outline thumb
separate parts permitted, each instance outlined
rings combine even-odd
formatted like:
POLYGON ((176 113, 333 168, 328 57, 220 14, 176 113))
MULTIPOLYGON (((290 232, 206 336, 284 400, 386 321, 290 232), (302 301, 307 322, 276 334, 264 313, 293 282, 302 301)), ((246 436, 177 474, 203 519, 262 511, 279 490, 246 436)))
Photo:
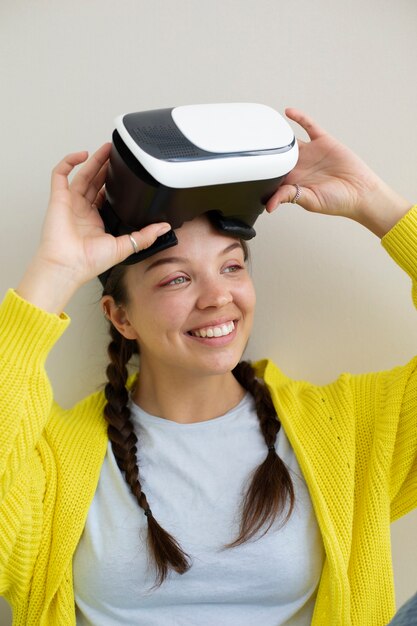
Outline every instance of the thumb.
POLYGON ((116 238, 117 247, 116 250, 116 258, 113 265, 120 263, 133 253, 150 247, 156 240, 160 236, 168 232, 171 228, 170 224, 164 222, 162 223, 152 224, 145 227, 138 231, 134 231, 129 235, 122 235, 116 238))
POLYGON ((317 211, 317 200, 315 194, 307 187, 300 186, 293 184, 286 184, 279 187, 277 191, 271 197, 267 202, 265 206, 266 210, 270 213, 277 209, 280 204, 285 203, 295 203, 308 211, 317 211))

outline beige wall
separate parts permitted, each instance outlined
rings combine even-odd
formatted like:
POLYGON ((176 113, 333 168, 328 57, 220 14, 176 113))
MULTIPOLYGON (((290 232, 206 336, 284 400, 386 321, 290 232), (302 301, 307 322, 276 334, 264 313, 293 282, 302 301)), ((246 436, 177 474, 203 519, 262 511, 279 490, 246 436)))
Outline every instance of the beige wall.
MULTIPOLYGON (((35 247, 48 194, 50 168, 67 152, 86 148, 91 150, 110 137, 114 116, 123 112, 190 103, 225 101, 259 101, 283 110, 288 104, 303 108, 368 161, 382 177, 410 199, 417 200, 416 37, 417 6, 414 0, 355 0, 340 2, 333 0, 212 0, 205 2, 194 0, 91 0, 53 1, 2 0, 0 10, 1 123, 0 184, 1 290, 15 285, 35 247)), ((258 236, 253 245, 253 270, 258 289, 259 308, 249 356, 272 356, 289 375, 323 383, 344 370, 357 372, 391 367, 410 359, 417 347, 417 319, 409 298, 410 282, 387 257, 374 236, 348 220, 310 215, 289 204, 272 216, 265 216, 257 222, 258 236)), ((99 296, 98 284, 91 284, 80 292, 68 308, 74 322, 49 359, 49 370, 59 401, 67 405, 97 386, 103 378, 105 331, 96 303, 99 296)), ((398 602, 403 602, 417 587, 416 513, 393 527, 393 545, 398 602)), ((9 624, 7 607, 0 603, 0 623, 9 624)))

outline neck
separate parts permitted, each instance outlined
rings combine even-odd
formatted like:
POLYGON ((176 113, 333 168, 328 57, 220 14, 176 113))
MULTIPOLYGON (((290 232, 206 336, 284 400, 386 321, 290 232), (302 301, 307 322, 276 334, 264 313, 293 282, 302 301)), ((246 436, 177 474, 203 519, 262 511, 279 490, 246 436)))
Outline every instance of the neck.
POLYGON ((133 401, 150 414, 180 423, 193 423, 205 421, 221 416, 238 404, 246 392, 237 381, 231 372, 220 374, 198 376, 198 375, 179 378, 172 372, 164 377, 141 365, 140 372, 132 396, 133 401))

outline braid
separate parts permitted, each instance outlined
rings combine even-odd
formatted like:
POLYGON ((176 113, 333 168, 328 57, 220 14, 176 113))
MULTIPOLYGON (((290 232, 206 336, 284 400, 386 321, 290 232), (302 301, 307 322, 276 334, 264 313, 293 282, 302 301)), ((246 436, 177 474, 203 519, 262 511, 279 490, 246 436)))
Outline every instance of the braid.
POLYGON ((278 418, 269 392, 266 386, 257 379, 253 368, 249 362, 242 361, 234 368, 233 373, 238 382, 253 396, 261 430, 268 448, 268 452, 264 461, 254 472, 253 477, 242 502, 242 514, 238 538, 225 547, 235 547, 250 539, 267 523, 267 528, 263 531, 263 535, 269 530, 277 516, 283 513, 289 499, 289 506, 281 524, 287 523, 294 506, 294 489, 288 469, 276 452, 275 448, 276 438, 281 426, 278 418))
POLYGON ((105 395, 107 403, 104 409, 104 415, 108 423, 108 435, 118 465, 139 505, 144 511, 147 518, 148 528, 148 545, 150 552, 154 559, 157 571, 157 578, 156 585, 160 586, 166 577, 170 567, 181 575, 189 569, 188 555, 184 553, 176 540, 160 526, 153 516, 145 494, 142 490, 139 477, 139 470, 137 462, 137 439, 130 416, 130 410, 128 406, 129 395, 126 386, 128 376, 127 363, 137 350, 135 341, 125 339, 111 323, 110 332, 112 339, 108 347, 110 362, 106 370, 108 381, 105 387, 105 395))

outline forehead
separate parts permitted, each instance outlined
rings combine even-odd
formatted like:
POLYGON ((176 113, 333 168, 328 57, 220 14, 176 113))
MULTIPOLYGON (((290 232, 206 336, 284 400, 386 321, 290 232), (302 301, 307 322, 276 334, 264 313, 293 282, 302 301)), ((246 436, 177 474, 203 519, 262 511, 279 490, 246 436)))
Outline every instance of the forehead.
POLYGON ((216 253, 220 252, 233 244, 237 244, 241 246, 240 241, 234 237, 222 233, 215 228, 206 217, 201 216, 186 222, 179 228, 175 230, 178 241, 177 245, 153 255, 139 264, 145 269, 157 260, 169 257, 178 256, 190 258, 196 256, 200 258, 212 252, 216 253))
POLYGON ((176 228, 175 232, 177 236, 179 244, 183 243, 185 244, 196 238, 207 238, 207 240, 223 242, 228 239, 232 239, 232 238, 216 229, 206 215, 202 215, 191 220, 185 221, 180 228, 176 228))

